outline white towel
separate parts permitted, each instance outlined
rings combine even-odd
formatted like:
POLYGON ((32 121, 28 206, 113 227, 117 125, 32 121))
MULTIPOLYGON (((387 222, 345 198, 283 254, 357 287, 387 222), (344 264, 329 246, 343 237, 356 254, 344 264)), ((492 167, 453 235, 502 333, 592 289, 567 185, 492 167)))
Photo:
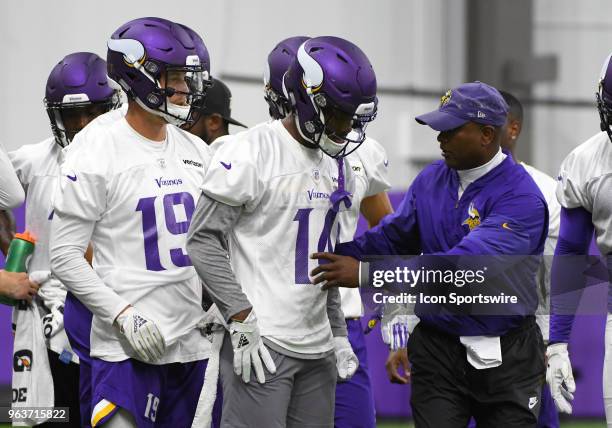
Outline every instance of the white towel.
POLYGON ((465 346, 466 350, 467 359, 470 364, 477 369, 485 369, 497 367, 502 364, 502 359, 500 337, 482 336, 461 336, 460 339, 461 343, 465 346))
POLYGON ((223 342, 224 336, 227 326, 216 305, 213 304, 204 317, 197 325, 202 331, 206 338, 212 342, 211 356, 208 360, 204 381, 197 406, 195 416, 192 424, 192 428, 207 428, 211 427, 212 421, 212 412, 217 395, 217 387, 218 381, 220 352, 223 342))
POLYGON ((78 364, 79 360, 77 355, 72 349, 65 331, 63 321, 63 313, 67 290, 59 280, 52 275, 50 271, 34 271, 29 275, 32 280, 40 284, 38 295, 44 305, 39 305, 39 313, 43 323, 43 330, 46 335, 46 342, 47 348, 62 356, 62 362, 67 363, 72 362, 78 364))
MULTIPOLYGON (((17 400, 12 403, 12 408, 17 409, 23 407, 39 407, 54 408, 54 396, 53 381, 49 364, 42 324, 37 307, 33 304, 22 303, 13 310, 13 322, 16 326, 14 346, 12 388, 16 392, 17 400)), ((13 426, 33 426, 45 422, 47 418, 38 419, 34 418, 21 422, 14 422, 13 426)))

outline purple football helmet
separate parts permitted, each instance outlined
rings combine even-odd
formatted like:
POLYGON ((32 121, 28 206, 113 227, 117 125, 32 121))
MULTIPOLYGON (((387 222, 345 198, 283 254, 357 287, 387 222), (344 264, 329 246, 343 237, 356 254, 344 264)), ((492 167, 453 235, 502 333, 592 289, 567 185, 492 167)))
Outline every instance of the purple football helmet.
POLYGON ((366 55, 353 43, 338 37, 325 36, 309 39, 299 47, 295 58, 283 79, 284 90, 293 105, 296 124, 301 136, 307 141, 320 148, 331 157, 338 158, 346 156, 358 148, 365 139, 365 127, 375 118, 377 110, 376 79, 374 71, 366 55), (339 121, 345 121, 349 119, 351 130, 335 131, 330 124, 339 121))
POLYGON ((600 115, 600 126, 601 130, 607 132, 610 140, 612 141, 612 132, 611 128, 612 124, 612 53, 605 60, 600 74, 600 78, 598 84, 598 90, 596 94, 597 107, 600 115))
POLYGON ((194 32, 181 25, 165 19, 148 17, 131 20, 116 30, 108 41, 107 61, 109 77, 121 85, 130 98, 134 99, 142 108, 153 114, 163 117, 167 122, 178 126, 190 121, 191 111, 190 104, 202 96, 209 81, 209 63, 201 64, 200 55, 209 56, 204 45, 200 46, 193 36, 194 32), (178 105, 170 102, 169 98, 176 94, 186 96, 186 105, 178 105), (162 87, 162 79, 169 83, 178 79, 182 88, 162 87))
POLYGON ((106 73, 106 62, 94 53, 84 52, 76 52, 68 55, 55 65, 48 78, 46 86, 44 104, 50 120, 52 130, 56 143, 63 147, 67 146, 75 135, 88 121, 101 114, 118 107, 120 103, 120 96, 119 91, 112 88, 109 84, 106 73))
POLYGON ((290 102, 285 96, 283 92, 283 77, 297 54, 298 47, 310 37, 302 36, 295 36, 283 40, 276 45, 273 50, 269 53, 264 71, 264 98, 269 106, 269 114, 274 119, 282 119, 292 112, 292 107, 290 102))

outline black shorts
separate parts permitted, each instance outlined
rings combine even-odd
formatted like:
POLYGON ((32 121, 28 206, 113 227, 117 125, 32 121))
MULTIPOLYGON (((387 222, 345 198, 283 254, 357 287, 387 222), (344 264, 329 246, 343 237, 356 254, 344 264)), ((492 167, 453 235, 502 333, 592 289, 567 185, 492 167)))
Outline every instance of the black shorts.
POLYGON ((69 407, 69 422, 47 422, 36 426, 38 427, 51 428, 57 427, 60 428, 77 428, 81 426, 80 419, 79 386, 79 365, 72 362, 66 364, 59 360, 59 354, 48 349, 48 355, 51 372, 53 380, 55 400, 55 407, 69 407))
POLYGON ((527 317, 522 326, 501 337, 502 364, 495 368, 480 370, 474 368, 467 361, 465 348, 456 336, 451 336, 423 323, 418 324, 408 341, 408 350, 412 371, 412 387, 411 404, 416 427, 449 428, 466 427, 471 416, 475 419, 478 427, 510 428, 515 427, 536 427, 540 406, 541 389, 545 380, 545 364, 542 337, 533 317, 527 317))

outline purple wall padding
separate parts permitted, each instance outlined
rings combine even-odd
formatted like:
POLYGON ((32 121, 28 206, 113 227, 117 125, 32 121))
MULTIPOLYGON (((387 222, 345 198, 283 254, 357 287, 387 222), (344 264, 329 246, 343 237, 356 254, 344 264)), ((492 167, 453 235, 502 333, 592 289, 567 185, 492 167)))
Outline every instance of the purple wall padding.
MULTIPOLYGON (((11 384, 12 361, 13 353, 13 335, 11 329, 11 308, 0 304, 0 385, 11 384)), ((15 218, 17 231, 23 231, 25 226, 25 213, 24 204, 20 207, 13 211, 15 218)), ((0 268, 4 267, 4 256, 0 251, 0 268)))

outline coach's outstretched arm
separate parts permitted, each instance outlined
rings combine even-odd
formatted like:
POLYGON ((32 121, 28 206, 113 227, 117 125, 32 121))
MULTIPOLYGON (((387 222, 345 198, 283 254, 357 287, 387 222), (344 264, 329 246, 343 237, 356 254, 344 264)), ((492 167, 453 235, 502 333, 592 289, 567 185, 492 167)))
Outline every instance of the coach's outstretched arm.
POLYGON ((229 325, 230 335, 234 353, 234 372, 246 382, 250 382, 251 363, 259 383, 265 383, 262 361, 270 373, 276 373, 276 367, 261 338, 255 313, 250 302, 237 281, 230 263, 229 248, 227 237, 242 213, 243 207, 225 204, 209 197, 203 193, 199 200, 189 228, 187 242, 187 252, 208 293, 229 325))
MULTIPOLYGON (((480 225, 463 238, 453 247, 447 251, 430 254, 436 256, 497 255, 501 257, 511 255, 524 256, 533 254, 537 244, 546 239, 548 228, 548 214, 545 202, 540 198, 529 195, 515 195, 497 204, 495 208, 480 225), (524 210, 527 205, 530 209, 524 210)), ((362 259, 369 255, 393 253, 375 252, 379 248, 386 248, 387 244, 381 246, 377 241, 390 242, 390 231, 398 234, 393 239, 397 242, 402 242, 402 236, 406 239, 418 239, 416 225, 406 231, 400 213, 408 212, 405 207, 407 195, 400 210, 384 219, 380 225, 363 234, 360 238, 337 247, 336 253, 351 256, 347 257, 325 253, 315 253, 312 258, 328 260, 330 263, 320 265, 311 272, 315 284, 327 281, 323 288, 338 287, 357 287, 370 281, 367 270, 402 266, 414 267, 413 264, 419 264, 418 259, 404 260, 398 258, 373 262, 368 265, 364 264, 358 269, 362 272, 357 273, 358 264, 350 258, 362 259)), ((414 254, 415 246, 411 249, 404 244, 401 254, 414 254), (412 252, 403 252, 407 248, 412 252)), ((410 215, 402 217, 410 222, 410 215)), ((520 258, 515 258, 514 263, 520 262, 520 258)), ((439 259, 440 263, 445 263, 445 259, 439 259)))
POLYGON ((369 255, 398 255, 417 254, 421 253, 415 206, 416 202, 414 191, 415 184, 419 178, 417 177, 406 193, 397 211, 381 219, 380 223, 352 241, 339 244, 335 247, 335 253, 340 255, 349 256, 361 260, 369 255))

